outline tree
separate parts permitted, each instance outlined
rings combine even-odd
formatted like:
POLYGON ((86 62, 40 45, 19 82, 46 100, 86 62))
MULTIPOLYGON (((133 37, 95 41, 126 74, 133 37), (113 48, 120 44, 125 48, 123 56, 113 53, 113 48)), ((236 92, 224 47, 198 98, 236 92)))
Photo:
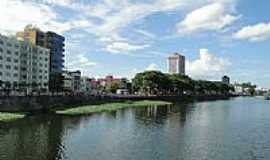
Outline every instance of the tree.
POLYGON ((180 95, 184 93, 193 94, 211 95, 220 94, 228 94, 231 89, 232 88, 228 85, 224 83, 220 82, 216 82, 201 80, 193 80, 187 76, 176 74, 171 75, 169 74, 164 74, 160 72, 156 71, 146 71, 148 72, 138 73, 132 81, 132 85, 133 91, 134 91, 149 95, 168 94, 180 95))
POLYGON ((111 82, 111 84, 106 87, 106 91, 112 93, 116 93, 116 90, 120 88, 120 82, 115 80, 111 82))
POLYGON ((142 93, 150 95, 155 94, 162 94, 167 91, 168 91, 169 87, 168 88, 169 81, 168 77, 164 74, 158 71, 145 71, 147 72, 139 73, 137 74, 133 80, 132 83, 134 91, 138 91, 142 93))

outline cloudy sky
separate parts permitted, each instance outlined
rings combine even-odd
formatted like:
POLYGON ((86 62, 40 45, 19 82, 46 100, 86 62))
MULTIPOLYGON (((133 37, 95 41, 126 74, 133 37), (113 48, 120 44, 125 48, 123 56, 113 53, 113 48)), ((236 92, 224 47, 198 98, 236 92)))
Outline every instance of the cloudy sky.
POLYGON ((191 77, 199 79, 219 79, 224 74, 229 75, 233 81, 251 81, 263 87, 270 87, 270 62, 270 21, 269 0, 256 1, 252 0, 0 0, 0 34, 13 34, 28 24, 33 24, 44 30, 51 30, 66 36, 66 68, 82 70, 84 75, 99 77, 109 74, 120 76, 131 77, 137 72, 148 70, 157 70, 166 71, 166 57, 173 52, 178 52, 186 56, 187 62, 187 72, 191 77))

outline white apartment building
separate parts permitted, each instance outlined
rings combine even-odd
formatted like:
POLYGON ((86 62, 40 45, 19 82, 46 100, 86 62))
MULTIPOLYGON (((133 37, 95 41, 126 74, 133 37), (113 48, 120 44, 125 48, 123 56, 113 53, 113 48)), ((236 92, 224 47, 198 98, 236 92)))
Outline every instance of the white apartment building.
POLYGON ((75 93, 77 93, 81 91, 80 89, 81 77, 81 72, 79 71, 73 71, 75 72, 68 71, 64 71, 62 75, 63 75, 64 80, 63 87, 65 91, 71 91, 75 93))
POLYGON ((50 56, 49 49, 44 48, 37 46, 32 45, 28 42, 18 40, 14 37, 8 37, 0 35, 0 80, 4 85, 1 87, 6 87, 8 85, 13 88, 41 89, 48 90, 49 76, 49 62, 50 56))
POLYGON ((185 57, 177 53, 174 53, 168 57, 167 62, 168 73, 173 74, 178 74, 185 75, 185 57))
POLYGON ((91 92, 91 88, 92 88, 91 84, 91 80, 93 79, 86 77, 81 77, 80 88, 81 92, 83 93, 90 94, 91 92))

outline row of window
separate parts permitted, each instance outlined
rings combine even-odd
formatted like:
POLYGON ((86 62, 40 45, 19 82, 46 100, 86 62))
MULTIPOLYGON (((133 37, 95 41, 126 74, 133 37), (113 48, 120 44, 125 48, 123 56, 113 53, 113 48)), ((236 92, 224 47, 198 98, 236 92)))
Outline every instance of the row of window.
MULTIPOLYGON (((47 68, 49 66, 46 64, 39 63, 39 65, 39 67, 43 67, 47 68)), ((7 57, 6 60, 8 62, 12 62, 12 61, 11 57, 7 57)), ((25 61, 21 61, 21 64, 27 65, 27 61, 23 60, 25 61)), ((19 62, 18 59, 14 59, 13 61, 14 63, 18 63, 19 62)), ((38 63, 34 62, 32 64, 33 66, 37 66, 38 64, 38 63)), ((3 60, 3 58, 4 57, 0 56, 0 60, 3 60)))
MULTIPOLYGON (((12 43, 8 42, 6 44, 7 47, 12 47, 13 46, 12 43)), ((3 40, 0 39, 0 45, 4 45, 5 44, 3 40)), ((15 48, 19 48, 19 44, 16 43, 14 46, 15 48)))
MULTIPOLYGON (((5 52, 10 55, 12 54, 12 51, 8 50, 5 52)), ((15 51, 14 53, 17 57, 19 55, 19 51, 15 51)), ((24 53, 20 55, 23 57, 27 57, 27 53, 24 53)), ((3 53, 3 48, 0 47, 0 53, 3 53)), ((44 59, 46 61, 48 61, 47 55, 44 59)), ((31 58, 36 59, 37 59, 37 56, 34 56, 31 58)), ((43 60, 43 57, 39 57, 40 60, 43 60)))
MULTIPOLYGON (((11 77, 11 73, 6 72, 5 75, 5 76, 10 77, 11 77)), ((16 74, 15 72, 13 75, 14 78, 17 78, 18 76, 17 72, 16 74)), ((0 72, 0 76, 3 76, 3 72, 0 72)))
MULTIPOLYGON (((11 62, 12 61, 11 57, 7 57, 6 60, 7 62, 11 62)), ((18 59, 14 59, 14 63, 18 63, 18 59)), ((0 56, 0 60, 3 60, 3 58, 4 57, 0 56)))
MULTIPOLYGON (((32 76, 33 81, 34 80, 37 80, 37 78, 42 79, 44 78, 46 80, 49 78, 46 76, 32 76)), ((4 72, 0 72, 0 76, 3 76, 4 75, 4 76, 9 77, 11 77, 13 75, 11 73, 7 72, 5 72, 5 75, 3 73, 4 72)), ((16 73, 13 74, 14 79, 15 78, 18 78, 19 75, 16 73)), ((24 79, 27 79, 27 76, 25 75, 20 76, 24 79)))
MULTIPOLYGON (((49 72, 46 70, 39 70, 39 73, 43 73, 47 74, 49 72)), ((12 66, 11 68, 11 65, 7 65, 4 67, 8 70, 11 70, 12 66)), ((24 67, 21 67, 22 72, 23 71, 27 71, 28 70, 24 67)), ((16 66, 14 66, 14 70, 18 70, 18 67, 16 66)), ((4 68, 3 67, 3 64, 0 64, 0 69, 4 68)), ((37 70, 35 69, 33 69, 33 72, 37 72, 37 70)))
MULTIPOLYGON (((11 50, 7 50, 6 53, 10 55, 12 54, 12 51, 11 50)), ((13 53, 17 56, 19 55, 19 52, 17 50, 13 53)), ((3 53, 4 52, 3 48, 0 47, 0 53, 3 53)))

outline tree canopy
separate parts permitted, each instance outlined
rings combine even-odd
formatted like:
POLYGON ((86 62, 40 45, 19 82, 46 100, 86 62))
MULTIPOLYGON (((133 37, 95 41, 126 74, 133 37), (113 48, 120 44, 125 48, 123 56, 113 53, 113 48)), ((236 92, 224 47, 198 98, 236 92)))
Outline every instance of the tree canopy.
POLYGON ((175 95, 180 95, 185 93, 192 94, 227 94, 231 89, 232 91, 232 87, 226 84, 221 82, 217 82, 198 80, 192 80, 190 77, 182 75, 176 74, 171 75, 169 74, 165 74, 161 72, 157 71, 145 71, 147 72, 138 73, 134 78, 132 81, 132 85, 133 91, 137 92, 141 94, 154 95, 168 94, 175 95))

